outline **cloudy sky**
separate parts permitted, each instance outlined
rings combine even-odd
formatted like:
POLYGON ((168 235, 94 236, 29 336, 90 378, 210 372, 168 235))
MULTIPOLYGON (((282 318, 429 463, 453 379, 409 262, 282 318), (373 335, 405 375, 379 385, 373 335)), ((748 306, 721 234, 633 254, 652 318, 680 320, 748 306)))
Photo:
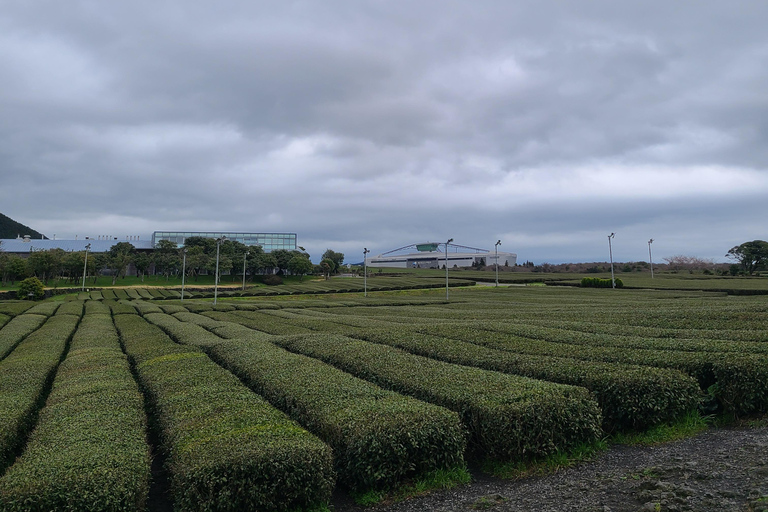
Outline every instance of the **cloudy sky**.
POLYGON ((316 261, 327 247, 347 254, 346 261, 360 261, 364 246, 376 254, 411 243, 452 239, 463 245, 491 248, 497 239, 522 262, 607 261, 611 231, 615 261, 648 260, 648 238, 653 238, 654 261, 679 254, 724 261, 727 250, 747 240, 768 239, 768 1, 667 1, 415 0, 233 1, 164 0, 120 2, 37 0, 0 0, 0 212, 52 237, 67 238, 102 235, 150 237, 154 230, 294 231, 316 261))

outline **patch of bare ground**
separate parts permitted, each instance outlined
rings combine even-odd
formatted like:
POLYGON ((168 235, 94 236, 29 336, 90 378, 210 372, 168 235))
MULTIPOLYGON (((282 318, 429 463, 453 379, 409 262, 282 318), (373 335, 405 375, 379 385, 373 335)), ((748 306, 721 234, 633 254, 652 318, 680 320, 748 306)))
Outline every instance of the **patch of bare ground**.
POLYGON ((347 497, 338 494, 332 508, 336 512, 450 512, 481 510, 497 512, 665 512, 681 511, 710 512, 718 511, 768 512, 768 427, 751 427, 714 428, 688 439, 650 447, 614 446, 591 461, 582 463, 551 475, 511 481, 496 479, 477 472, 472 484, 456 489, 438 492, 400 502, 365 508, 354 505, 347 497))

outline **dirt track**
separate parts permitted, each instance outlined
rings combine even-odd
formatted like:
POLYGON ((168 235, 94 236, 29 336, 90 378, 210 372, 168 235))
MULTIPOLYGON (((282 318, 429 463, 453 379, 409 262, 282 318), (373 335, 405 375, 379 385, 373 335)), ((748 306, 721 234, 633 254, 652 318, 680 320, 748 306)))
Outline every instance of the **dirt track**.
POLYGON ((399 503, 366 508, 356 506, 340 495, 332 507, 335 512, 448 512, 483 510, 498 512, 594 512, 694 511, 699 512, 730 511, 768 512, 768 427, 753 428, 712 429, 693 438, 653 447, 615 447, 594 460, 549 476, 510 481, 494 479, 479 474, 473 484, 458 489, 440 492, 399 503))

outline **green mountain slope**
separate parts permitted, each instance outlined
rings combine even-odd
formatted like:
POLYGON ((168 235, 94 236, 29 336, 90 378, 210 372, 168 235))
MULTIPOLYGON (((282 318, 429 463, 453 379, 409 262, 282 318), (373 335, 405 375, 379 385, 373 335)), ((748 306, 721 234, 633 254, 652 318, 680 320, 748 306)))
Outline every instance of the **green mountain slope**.
POLYGON ((0 214, 0 239, 4 239, 15 238, 19 235, 23 236, 25 235, 29 235, 33 238, 39 239, 44 236, 40 233, 12 219, 1 213, 0 214))

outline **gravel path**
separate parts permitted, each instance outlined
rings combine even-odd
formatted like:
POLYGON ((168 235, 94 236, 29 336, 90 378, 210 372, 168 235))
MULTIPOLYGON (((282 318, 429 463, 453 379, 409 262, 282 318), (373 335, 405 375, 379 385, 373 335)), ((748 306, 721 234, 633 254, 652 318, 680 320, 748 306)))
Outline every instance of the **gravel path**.
POLYGON ((687 511, 705 512, 728 511, 768 512, 768 427, 713 429, 689 439, 653 447, 615 447, 594 460, 549 476, 507 481, 478 475, 473 484, 458 489, 440 492, 399 503, 366 508, 356 506, 343 496, 338 496, 333 507, 334 512, 451 512, 479 510, 498 512, 602 512, 687 511))

